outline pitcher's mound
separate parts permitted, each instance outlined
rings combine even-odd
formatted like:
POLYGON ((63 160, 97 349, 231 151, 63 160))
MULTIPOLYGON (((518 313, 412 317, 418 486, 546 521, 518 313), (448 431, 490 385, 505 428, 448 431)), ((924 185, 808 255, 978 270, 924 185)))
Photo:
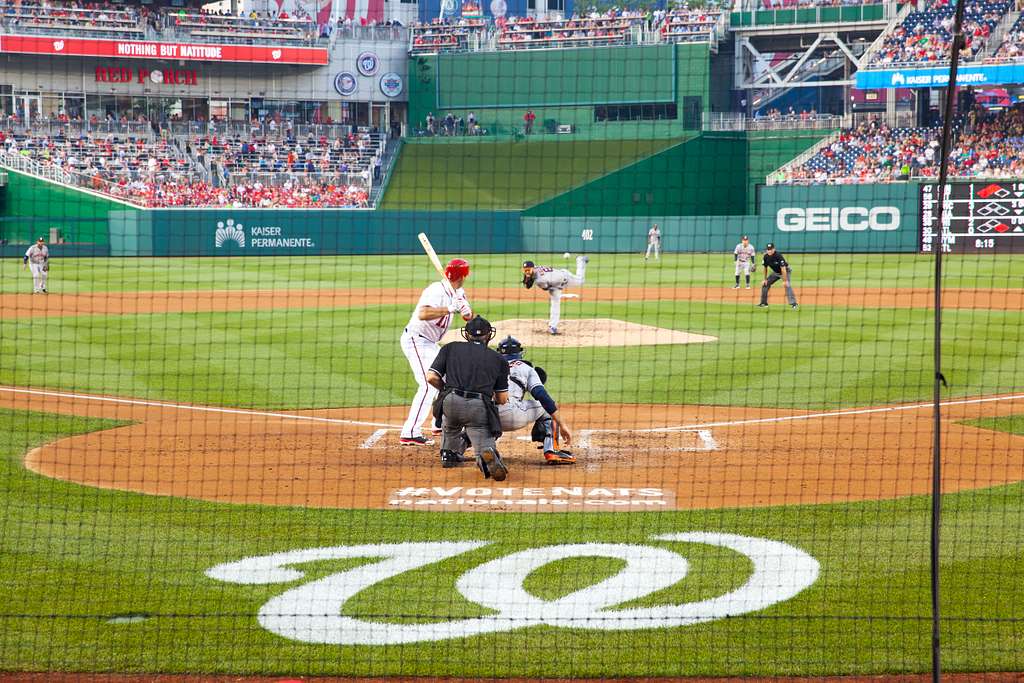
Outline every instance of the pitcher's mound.
MULTIPOLYGON (((497 331, 496 341, 508 335, 514 336, 526 347, 549 347, 560 348, 602 346, 622 346, 668 344, 687 344, 717 341, 717 337, 661 328, 613 319, 600 318, 596 319, 566 320, 561 321, 558 335, 549 335, 546 319, 511 319, 492 322, 497 331)), ((461 331, 452 329, 446 334, 441 343, 462 340, 461 331)))

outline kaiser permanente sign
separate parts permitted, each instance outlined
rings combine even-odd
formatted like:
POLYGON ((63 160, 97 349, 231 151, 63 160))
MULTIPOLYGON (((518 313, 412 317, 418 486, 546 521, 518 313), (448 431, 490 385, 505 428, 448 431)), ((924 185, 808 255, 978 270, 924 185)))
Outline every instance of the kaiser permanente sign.
POLYGON ((160 59, 194 61, 263 63, 324 65, 328 63, 328 51, 324 48, 206 44, 168 42, 132 41, 9 35, 1 35, 0 40, 0 53, 10 53, 118 58, 160 59))
MULTIPOLYGON (((949 82, 948 66, 933 68, 920 68, 861 70, 856 73, 856 88, 861 89, 894 88, 918 88, 945 87, 949 82)), ((957 85, 980 85, 1015 84, 1024 82, 1024 62, 1020 63, 989 65, 960 65, 957 78, 957 85)))

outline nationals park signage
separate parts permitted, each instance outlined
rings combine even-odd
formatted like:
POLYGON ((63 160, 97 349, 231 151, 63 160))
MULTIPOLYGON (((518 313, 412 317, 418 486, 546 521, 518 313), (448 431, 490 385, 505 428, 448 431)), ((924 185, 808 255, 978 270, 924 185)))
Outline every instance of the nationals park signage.
POLYGON ((193 61, 324 65, 328 63, 328 51, 324 48, 246 45, 232 45, 74 38, 34 36, 2 35, 0 39, 0 53, 6 53, 118 58, 159 59, 193 61))

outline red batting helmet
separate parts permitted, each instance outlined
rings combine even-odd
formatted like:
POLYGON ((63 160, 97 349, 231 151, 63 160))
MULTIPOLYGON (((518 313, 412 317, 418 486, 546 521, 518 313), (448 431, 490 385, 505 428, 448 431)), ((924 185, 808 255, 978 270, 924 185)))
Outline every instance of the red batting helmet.
POLYGON ((462 279, 468 276, 470 272, 470 267, 468 261, 459 258, 455 258, 448 263, 444 271, 445 277, 450 281, 462 279))

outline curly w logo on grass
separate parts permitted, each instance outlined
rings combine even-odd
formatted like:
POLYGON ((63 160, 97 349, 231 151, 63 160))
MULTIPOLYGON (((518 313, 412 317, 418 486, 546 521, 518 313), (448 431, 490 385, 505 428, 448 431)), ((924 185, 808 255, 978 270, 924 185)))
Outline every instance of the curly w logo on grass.
POLYGON ((712 621, 756 611, 790 599, 814 583, 819 575, 819 563, 805 552, 781 542, 729 534, 692 532, 652 536, 651 541, 699 544, 721 547, 747 557, 754 569, 742 586, 717 597, 681 604, 613 609, 617 606, 643 599, 688 578, 689 562, 676 552, 645 545, 592 543, 557 545, 525 550, 480 564, 457 578, 456 589, 468 600, 495 612, 483 617, 425 623, 402 623, 370 621, 342 614, 347 602, 358 593, 386 579, 484 547, 486 542, 407 543, 327 547, 285 552, 218 565, 205 572, 209 577, 227 582, 252 585, 292 582, 305 575, 289 566, 334 559, 380 558, 379 562, 342 571, 288 590, 267 602, 258 613, 261 626, 282 637, 308 643, 348 645, 388 645, 453 639, 486 633, 506 632, 537 625, 605 631, 668 628, 712 621), (610 558, 625 564, 615 575, 557 599, 545 600, 530 593, 524 585, 530 574, 558 560, 590 557, 610 558))

